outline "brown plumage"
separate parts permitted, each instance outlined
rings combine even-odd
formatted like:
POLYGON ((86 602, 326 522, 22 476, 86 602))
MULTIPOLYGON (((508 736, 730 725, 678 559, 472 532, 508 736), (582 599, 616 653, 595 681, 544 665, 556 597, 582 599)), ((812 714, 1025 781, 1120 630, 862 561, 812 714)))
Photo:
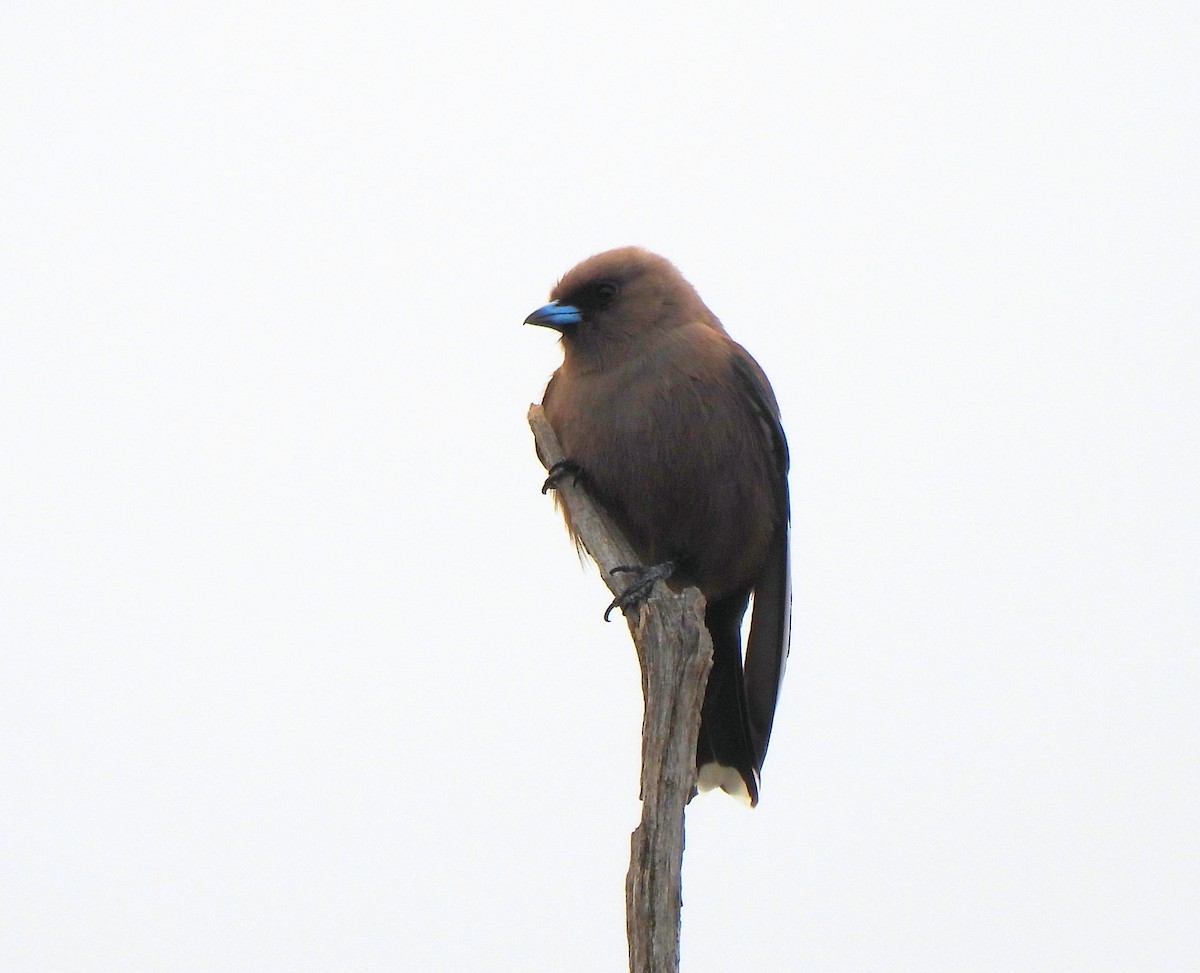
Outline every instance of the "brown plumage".
POLYGON ((579 466, 589 491, 613 516, 646 566, 673 561, 672 586, 696 585, 707 598, 706 622, 714 640, 714 664, 706 692, 697 757, 701 786, 719 786, 757 802, 759 772, 765 755, 788 648, 789 620, 787 448, 775 397, 760 366, 728 333, 669 261, 632 246, 593 256, 567 273, 551 293, 551 302, 526 320, 561 330, 564 361, 547 385, 543 408, 567 456, 579 466), (755 604, 744 668, 739 628, 752 592, 755 604))

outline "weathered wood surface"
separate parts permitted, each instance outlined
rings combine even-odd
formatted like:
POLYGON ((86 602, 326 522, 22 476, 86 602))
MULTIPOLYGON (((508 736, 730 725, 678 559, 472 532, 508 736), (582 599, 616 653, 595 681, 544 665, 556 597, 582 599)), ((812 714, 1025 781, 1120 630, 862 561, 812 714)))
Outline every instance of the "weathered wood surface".
MULTIPOLYGON (((626 617, 641 666, 644 708, 641 783, 642 818, 631 838, 631 859, 626 884, 627 931, 631 973, 678 973, 679 943, 685 808, 695 786, 695 756, 701 706, 712 659, 712 642, 704 623, 704 598, 695 587, 676 593, 661 582, 655 585, 651 597, 626 617)), ((615 595, 628 583, 611 569, 638 563, 635 553, 604 511, 588 496, 583 482, 576 484, 568 474, 557 485, 558 501, 566 506, 582 545, 601 568, 601 575, 615 595)), ((539 456, 547 468, 565 457, 540 405, 532 405, 528 414, 539 456)))

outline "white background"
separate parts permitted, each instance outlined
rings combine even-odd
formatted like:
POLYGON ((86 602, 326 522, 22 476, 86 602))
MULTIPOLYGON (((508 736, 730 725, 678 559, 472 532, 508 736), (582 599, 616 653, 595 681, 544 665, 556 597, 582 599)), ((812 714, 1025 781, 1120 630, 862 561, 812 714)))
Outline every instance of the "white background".
POLYGON ((625 627, 599 620, 608 596, 590 566, 581 568, 547 497, 524 417, 560 357, 552 332, 520 326, 571 264, 601 249, 635 242, 670 256, 773 379, 792 446, 796 617, 793 651, 757 811, 711 794, 688 811, 683 945, 687 971, 1176 971, 1200 966, 1200 640, 1197 391, 1200 368, 1200 10, 1194 3, 824 4, 82 4, 9 1, 0 14, 0 580, 0 951, 5 971, 610 971, 624 968, 623 881, 636 802, 641 697, 625 627))

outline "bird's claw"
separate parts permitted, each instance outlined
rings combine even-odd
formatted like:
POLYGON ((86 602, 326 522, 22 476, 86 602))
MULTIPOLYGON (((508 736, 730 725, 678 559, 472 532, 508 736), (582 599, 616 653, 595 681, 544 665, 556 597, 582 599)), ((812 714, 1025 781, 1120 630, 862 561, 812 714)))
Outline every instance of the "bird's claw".
POLYGON ((644 568, 639 566, 627 565, 617 566, 610 570, 610 575, 621 573, 636 574, 637 578, 620 594, 616 596, 606 609, 603 617, 606 622, 610 621, 610 613, 618 607, 626 614, 647 599, 651 593, 656 582, 670 577, 674 570, 675 564, 669 560, 660 564, 644 568))
POLYGON ((568 475, 573 476, 573 484, 577 484, 583 472, 582 466, 577 462, 569 458, 560 460, 551 465, 548 471, 548 475, 542 485, 541 492, 544 496, 550 489, 557 489, 558 483, 568 475))

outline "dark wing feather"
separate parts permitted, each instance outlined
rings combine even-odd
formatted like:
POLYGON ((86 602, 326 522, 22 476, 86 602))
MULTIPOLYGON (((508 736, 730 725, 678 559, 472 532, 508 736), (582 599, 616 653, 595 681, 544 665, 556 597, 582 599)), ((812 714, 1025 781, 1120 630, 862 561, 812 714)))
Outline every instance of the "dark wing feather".
POLYGON ((762 425, 774 458, 773 477, 777 523, 763 570, 755 585, 753 596, 753 611, 744 664, 745 687, 749 719, 760 768, 768 746, 776 705, 789 651, 791 602, 789 554, 789 527, 790 509, 787 480, 789 453, 777 402, 765 375, 752 357, 738 346, 734 359, 734 366, 750 403, 762 425))

